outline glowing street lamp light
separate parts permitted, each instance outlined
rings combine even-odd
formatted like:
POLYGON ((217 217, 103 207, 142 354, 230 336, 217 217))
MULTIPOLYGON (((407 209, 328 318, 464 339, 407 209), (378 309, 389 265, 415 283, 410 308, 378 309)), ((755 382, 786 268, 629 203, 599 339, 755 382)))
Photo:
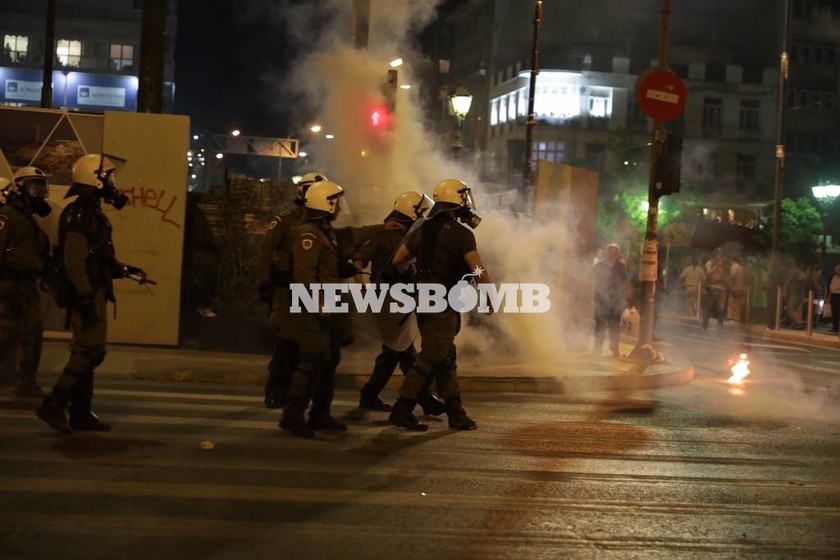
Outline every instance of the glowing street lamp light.
POLYGON ((322 126, 319 124, 313 124, 309 129, 311 132, 316 133, 320 132, 322 130, 322 126))
POLYGON ((827 245, 827 234, 825 230, 825 224, 827 217, 828 209, 836 199, 840 197, 840 185, 836 184, 829 184, 825 185, 812 186, 812 193, 816 200, 821 211, 821 215, 823 222, 822 256, 826 255, 827 245))
POLYGON ((241 134, 240 130, 236 129, 234 129, 231 133, 232 136, 237 137, 241 134))
POLYGON ((402 65, 403 63, 403 59, 401 58, 396 58, 390 62, 390 67, 392 68, 396 68, 402 65))
POLYGON ((452 154, 454 159, 459 159, 462 147, 461 138, 461 130, 463 122, 469 111, 472 101, 472 96, 467 89, 462 86, 458 86, 448 99, 450 116, 454 116, 456 121, 455 137, 452 147, 452 154))

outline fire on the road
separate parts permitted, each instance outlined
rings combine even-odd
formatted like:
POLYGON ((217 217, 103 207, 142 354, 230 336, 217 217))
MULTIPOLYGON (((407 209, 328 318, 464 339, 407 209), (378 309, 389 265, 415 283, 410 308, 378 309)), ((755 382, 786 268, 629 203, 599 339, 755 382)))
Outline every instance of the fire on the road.
POLYGON ((746 353, 741 353, 738 360, 729 360, 731 375, 728 380, 728 383, 736 385, 741 384, 746 377, 751 373, 749 366, 750 362, 746 353))

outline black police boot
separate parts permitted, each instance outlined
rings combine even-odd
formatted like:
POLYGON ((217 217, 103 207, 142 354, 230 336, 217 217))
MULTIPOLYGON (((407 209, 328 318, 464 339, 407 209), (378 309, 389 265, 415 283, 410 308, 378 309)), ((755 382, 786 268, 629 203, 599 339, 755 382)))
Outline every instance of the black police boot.
POLYGON ((264 406, 271 409, 278 409, 283 408, 284 404, 282 396, 280 392, 271 388, 267 385, 265 389, 264 406))
POLYGON ((306 438, 310 438, 314 437, 314 431, 308 426, 304 416, 305 405, 301 407, 299 403, 285 405, 282 417, 279 423, 279 427, 284 431, 298 437, 306 438))
POLYGON ((389 412, 393 409, 391 406, 381 400, 379 396, 379 391, 369 383, 364 385, 360 392, 360 398, 358 408, 382 412, 389 412))
POLYGON ((69 423, 73 430, 80 431, 93 431, 104 432, 111 431, 112 428, 110 424, 101 421, 96 414, 89 410, 83 410, 74 412, 71 406, 71 414, 69 423))
POLYGON ((45 397, 40 407, 35 412, 38 417, 54 429, 64 434, 68 435, 72 433, 72 428, 68 422, 66 410, 68 404, 70 400, 70 390, 55 387, 47 397, 45 397))
POLYGON ((330 401, 323 399, 313 399, 313 404, 311 408, 307 425, 312 431, 321 430, 341 432, 347 431, 347 425, 334 418, 330 413, 330 401))
POLYGON ((413 414, 413 410, 418 401, 400 397, 395 404, 392 409, 388 419, 389 424, 399 427, 405 428, 411 431, 427 431, 429 426, 418 421, 413 414))
POLYGON ((424 416, 439 416, 445 413, 447 409, 445 403, 434 396, 434 395, 427 391, 419 396, 418 402, 422 408, 424 416))
POLYGON ((69 424, 74 430, 85 431, 99 431, 103 432, 111 430, 111 425, 102 421, 91 411, 93 392, 93 371, 87 371, 79 375, 77 383, 71 389, 71 400, 69 408, 69 424))
POLYGON ((264 398, 264 406, 271 409, 277 409, 281 408, 285 405, 282 387, 283 383, 282 377, 290 359, 288 345, 282 340, 276 340, 272 350, 272 356, 268 366, 268 377, 265 385, 264 398))
POLYGON ((477 428, 476 422, 468 417, 462 406, 460 397, 447 398, 445 402, 448 419, 449 428, 455 430, 472 430, 477 428))

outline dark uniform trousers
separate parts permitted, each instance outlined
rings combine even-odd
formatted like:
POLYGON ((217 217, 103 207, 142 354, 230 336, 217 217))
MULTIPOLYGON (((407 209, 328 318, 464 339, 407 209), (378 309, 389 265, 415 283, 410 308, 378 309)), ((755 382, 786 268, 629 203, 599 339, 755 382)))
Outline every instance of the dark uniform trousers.
POLYGON ((20 279, 4 279, 0 280, 0 356, 5 356, 14 348, 18 348, 17 363, 21 382, 34 383, 42 354, 43 324, 41 316, 40 295, 34 280, 20 279))
POLYGON ((99 289, 94 294, 95 321, 86 323, 82 316, 74 310, 71 311, 72 338, 69 359, 55 387, 70 391, 70 417, 82 417, 90 413, 94 386, 93 379, 94 369, 104 361, 106 354, 107 326, 107 297, 104 289, 99 289))
POLYGON ((296 338, 296 316, 290 312, 291 302, 291 291, 288 285, 274 287, 273 293, 272 306, 269 322, 270 328, 275 332, 275 339, 268 368, 268 379, 266 389, 266 394, 275 393, 279 401, 285 400, 293 371, 300 358, 300 354, 296 338))
POLYGON ((370 377, 367 383, 375 393, 377 395, 385 388, 398 365, 403 373, 407 375, 416 361, 417 352, 413 344, 403 351, 397 351, 384 344, 382 344, 380 353, 375 359, 374 367, 370 377))
POLYGON ((456 351, 454 340, 460 329, 461 323, 460 313, 448 307, 446 310, 438 313, 417 313, 417 319, 421 337, 421 350, 417 355, 415 365, 406 374, 399 391, 399 396, 414 401, 434 382, 439 396, 445 399, 460 398, 460 389, 457 378, 456 351))
POLYGON ((300 360, 297 364, 292 375, 288 392, 289 405, 297 414, 303 414, 311 398, 310 419, 323 419, 329 415, 335 388, 336 372, 340 359, 340 346, 343 324, 338 316, 304 312, 299 316, 298 323, 299 329, 297 341, 300 360))

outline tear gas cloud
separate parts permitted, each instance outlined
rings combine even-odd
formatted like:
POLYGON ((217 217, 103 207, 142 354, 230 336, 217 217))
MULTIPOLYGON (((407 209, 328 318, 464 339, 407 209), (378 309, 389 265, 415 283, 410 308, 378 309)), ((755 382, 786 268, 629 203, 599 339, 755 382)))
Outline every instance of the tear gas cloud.
MULTIPOLYGON (((395 196, 409 189, 430 194, 437 182, 450 177, 462 179, 475 190, 478 211, 485 219, 475 233, 480 251, 494 282, 541 282, 551 287, 552 310, 546 314, 520 316, 501 314, 490 317, 469 317, 457 341, 462 351, 506 353, 544 364, 557 358, 558 349, 586 344, 591 316, 588 303, 591 299, 591 273, 567 257, 572 244, 566 225, 575 219, 558 205, 551 223, 535 224, 528 218, 518 219, 499 208, 495 198, 484 190, 472 165, 461 165, 450 157, 448 135, 444 140, 428 132, 435 127, 425 125, 417 86, 411 90, 399 90, 393 129, 371 138, 366 108, 376 104, 391 60, 400 57, 412 61, 410 38, 433 18, 437 1, 419 0, 399 3, 371 0, 369 47, 359 51, 350 44, 350 1, 337 1, 299 8, 292 18, 294 29, 310 29, 327 5, 337 14, 317 38, 306 38, 307 52, 295 70, 291 81, 317 108, 317 120, 337 136, 328 151, 320 153, 314 166, 346 188, 349 210, 337 225, 380 222, 390 211, 395 196), (564 333, 575 333, 576 339, 567 341, 564 333)), ((398 68, 400 83, 417 83, 409 63, 398 68)))
MULTIPOLYGON (((449 154, 449 137, 443 139, 429 132, 436 127, 424 123, 419 88, 398 91, 394 128, 371 140, 365 105, 381 102, 380 89, 392 59, 400 57, 408 62, 399 68, 399 82, 417 84, 410 62, 419 60, 410 43, 412 32, 429 23, 438 2, 431 0, 396 2, 371 0, 369 47, 358 51, 351 46, 351 1, 331 0, 284 8, 288 31, 299 40, 300 59, 293 72, 279 83, 277 100, 304 97, 316 110, 311 116, 336 136, 328 146, 323 139, 312 139, 313 170, 320 170, 346 188, 349 210, 337 225, 378 223, 390 212, 394 198, 406 189, 429 193, 442 178, 460 178, 474 189, 478 211, 485 219, 475 232, 478 246, 493 281, 543 283, 551 287, 551 312, 537 315, 502 314, 466 317, 457 342, 460 352, 492 356, 492 363, 520 363, 546 368, 564 354, 586 350, 591 346, 592 318, 592 257, 571 258, 572 248, 583 245, 594 249, 598 241, 574 239, 572 223, 581 218, 559 203, 550 214, 554 219, 539 224, 526 217, 512 215, 498 197, 484 189, 470 160, 455 162, 449 154), (326 24, 325 14, 335 14, 326 24)), ((713 147, 701 145, 686 155, 694 164, 713 159, 713 147)), ((620 246, 627 247, 629 239, 613 238, 620 246)), ((558 371, 559 375, 574 375, 575 371, 558 371)), ((673 350, 668 350, 672 359, 679 361, 673 350)), ((634 262, 637 255, 624 255, 634 262)), ((724 367, 728 356, 720 356, 724 367)))

